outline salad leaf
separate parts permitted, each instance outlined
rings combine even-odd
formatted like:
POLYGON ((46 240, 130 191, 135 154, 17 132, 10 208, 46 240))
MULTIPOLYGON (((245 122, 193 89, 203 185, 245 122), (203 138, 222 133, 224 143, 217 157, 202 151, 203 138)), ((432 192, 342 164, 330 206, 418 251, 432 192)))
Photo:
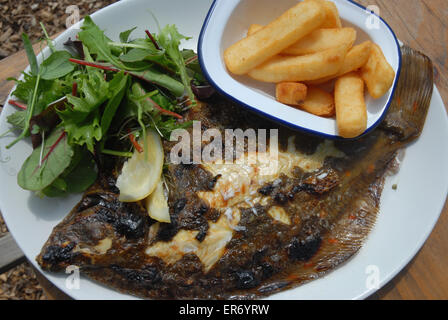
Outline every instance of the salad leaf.
MULTIPOLYGON (((45 80, 41 79, 38 88, 33 115, 39 114, 50 104, 71 92, 71 88, 73 81, 69 74, 65 79, 49 80, 45 80)), ((12 94, 22 102, 29 103, 34 91, 36 84, 37 77, 27 73, 24 73, 24 80, 10 79, 16 82, 17 85, 12 94)))
MULTIPOLYGON (((145 94, 144 90, 142 89, 138 83, 136 83, 132 86, 131 91, 132 89, 132 95, 137 98, 134 102, 137 107, 137 121, 141 127, 141 129, 143 140, 143 145, 147 147, 147 142, 146 127, 144 123, 143 122, 143 113, 144 111, 148 112, 152 111, 152 107, 145 110, 145 104, 146 100, 141 100, 140 95, 144 96, 145 94)), ((148 152, 147 148, 144 148, 145 155, 145 159, 148 159, 148 152)))
POLYGON ((183 84, 169 76, 165 73, 155 70, 148 69, 148 70, 136 72, 136 71, 131 72, 130 74, 151 83, 153 83, 165 88, 172 92, 175 96, 179 97, 183 95, 185 91, 185 88, 183 84))
POLYGON ((97 172, 95 162, 91 154, 83 150, 75 151, 75 154, 69 167, 49 186, 42 190, 43 195, 50 197, 64 197, 71 193, 79 193, 83 192, 93 184, 97 178, 97 172))
POLYGON ((67 100, 65 97, 51 104, 44 110, 41 113, 34 116, 30 119, 31 138, 33 149, 38 147, 41 144, 44 137, 46 135, 53 131, 56 126, 60 123, 60 119, 56 112, 57 108, 65 108, 65 104, 67 100))
POLYGON ((30 70, 32 75, 37 75, 39 71, 36 55, 35 54, 30 40, 27 34, 23 33, 22 35, 22 39, 24 44, 25 51, 30 65, 30 70))
POLYGON ((66 51, 56 51, 50 55, 41 65, 41 75, 42 79, 48 80, 52 80, 63 77, 68 74, 74 70, 75 66, 67 60, 72 56, 66 51))
MULTIPOLYGON (((89 50, 91 54, 97 55, 97 60, 101 60, 112 63, 114 65, 120 68, 125 69, 125 65, 114 55, 109 44, 111 41, 105 36, 103 31, 94 23, 90 16, 86 16, 82 27, 82 31, 78 33, 78 37, 89 50)), ((121 50, 118 51, 121 53, 121 50)))
POLYGON ((46 42, 52 53, 54 53, 56 50, 54 46, 53 42, 50 38, 43 23, 41 22, 40 21, 40 25, 44 34, 46 42))
POLYGON ((120 33, 119 37, 121 42, 125 43, 128 42, 128 41, 130 34, 138 27, 135 27, 120 33))
POLYGON ((135 48, 130 49, 126 54, 120 56, 120 60, 124 62, 135 62, 143 60, 148 57, 152 56, 153 55, 157 55, 157 53, 149 49, 135 48))
POLYGON ((153 104, 147 98, 149 97, 162 108, 170 111, 175 110, 176 104, 156 90, 147 94, 140 84, 134 83, 132 86, 130 95, 128 93, 129 105, 127 117, 136 117, 138 122, 141 127, 143 134, 148 126, 159 133, 164 138, 168 138, 171 132, 172 131, 177 128, 186 128, 191 126, 192 122, 184 122, 181 124, 177 123, 173 117, 168 117, 162 114, 159 110, 155 109, 153 104))
POLYGON ((78 87, 79 96, 67 95, 68 104, 65 109, 58 111, 60 117, 67 132, 69 143, 81 146, 86 145, 89 151, 93 152, 96 141, 100 141, 107 132, 118 107, 123 99, 127 85, 129 77, 122 72, 116 73, 109 82, 104 79, 103 73, 96 69, 92 68, 78 87), (107 101, 103 111, 99 108, 107 101))
POLYGON ((177 96, 183 95, 186 90, 191 93, 191 98, 193 95, 189 86, 190 80, 184 66, 182 57, 178 48, 181 39, 187 38, 179 34, 174 26, 167 29, 169 33, 164 37, 165 43, 170 49, 165 51, 178 69, 182 83, 170 76, 153 68, 148 67, 145 71, 141 71, 141 66, 135 67, 123 62, 139 62, 138 58, 153 61, 170 70, 169 61, 162 56, 164 52, 158 53, 152 42, 142 39, 133 41, 132 45, 141 47, 139 48, 145 51, 133 51, 130 55, 126 54, 119 57, 114 55, 110 45, 111 41, 105 36, 103 31, 94 23, 90 17, 86 17, 82 28, 83 30, 78 34, 79 38, 88 49, 90 53, 96 55, 96 60, 108 62, 122 70, 131 71, 132 75, 144 80, 166 88, 177 96))
POLYGON ((74 53, 82 59, 84 59, 84 54, 82 41, 76 40, 72 41, 70 37, 64 44, 64 46, 68 47, 74 53))
POLYGON ((23 189, 35 191, 41 190, 52 184, 67 167, 69 166, 74 153, 73 148, 69 145, 63 128, 60 127, 53 131, 44 144, 34 150, 24 163, 18 174, 18 183, 23 189))
POLYGON ((38 74, 36 79, 35 86, 33 90, 28 99, 28 106, 26 110, 25 109, 26 115, 25 125, 20 135, 12 142, 6 146, 7 149, 10 148, 29 134, 30 121, 33 115, 35 107, 36 98, 38 90, 40 79, 40 74, 38 74))
POLYGON ((170 68, 171 72, 174 72, 174 68, 177 66, 167 57, 165 50, 156 48, 153 42, 147 39, 138 38, 132 41, 128 44, 121 44, 125 45, 131 49, 124 54, 120 56, 120 60, 127 62, 132 62, 145 60, 157 62, 160 66, 170 68))
MULTIPOLYGON (((92 155, 94 151, 117 156, 131 156, 129 139, 124 139, 130 133, 137 137, 146 137, 145 131, 151 128, 166 138, 175 128, 191 126, 190 122, 178 122, 183 106, 179 99, 187 93, 194 104, 194 97, 189 84, 194 83, 202 84, 201 72, 194 51, 178 49, 181 41, 188 38, 180 34, 175 26, 167 26, 157 35, 128 40, 135 27, 120 33, 120 42, 112 42, 90 17, 86 17, 82 29, 78 34, 79 40, 66 42, 67 46, 75 47, 83 60, 74 59, 69 51, 58 51, 52 46, 52 54, 39 66, 28 36, 22 35, 30 64, 30 71, 24 75, 22 80, 13 79, 17 85, 13 95, 27 106, 26 110, 16 112, 8 117, 8 122, 23 132, 9 147, 24 137, 32 134, 34 150, 23 165, 18 176, 18 183, 22 188, 33 191, 42 196, 64 196, 71 192, 83 192, 97 179, 96 165, 92 155), (106 141, 111 149, 104 149, 106 141)), ((46 34, 48 45, 53 44, 46 34)))
POLYGON ((16 111, 16 112, 12 114, 7 117, 7 122, 11 124, 15 129, 24 130, 26 122, 26 112, 24 111, 16 111))
MULTIPOLYGON (((61 75, 60 70, 56 71, 53 64, 62 65, 59 63, 54 63, 61 59, 52 58, 45 60, 39 71, 37 64, 37 60, 30 41, 27 35, 23 34, 22 36, 26 52, 30 65, 30 74, 24 76, 24 81, 17 81, 18 84, 16 89, 13 94, 23 101, 26 101, 27 105, 25 121, 24 126, 21 133, 13 142, 6 146, 6 148, 10 148, 29 134, 30 125, 30 121, 33 116, 42 112, 51 101, 54 91, 59 91, 56 88, 60 87, 52 81, 46 83, 43 76, 50 80, 57 74, 61 75)), ((56 94, 57 98, 56 99, 61 97, 57 92, 56 94)), ((68 72, 63 71, 66 75, 68 72)))
POLYGON ((181 40, 185 39, 188 40, 189 38, 184 36, 178 32, 176 25, 167 25, 162 29, 160 34, 158 37, 158 41, 166 51, 169 56, 178 67, 178 71, 182 80, 183 84, 188 95, 193 104, 195 104, 195 100, 194 95, 190 87, 191 79, 187 72, 184 59, 179 49, 181 40))
POLYGON ((109 84, 109 89, 112 95, 105 107, 101 120, 101 124, 102 134, 104 135, 106 134, 118 108, 125 94, 129 81, 129 77, 122 72, 116 74, 109 84))
POLYGON ((37 77, 31 75, 31 74, 27 73, 23 73, 24 79, 22 80, 18 80, 14 78, 9 79, 16 82, 16 87, 12 94, 12 95, 16 97, 20 100, 24 102, 27 102, 29 98, 32 94, 35 86, 35 81, 37 77))
POLYGON ((91 153, 87 152, 83 152, 81 155, 81 159, 77 166, 73 170, 67 174, 62 177, 67 183, 67 192, 72 193, 78 193, 83 192, 94 183, 97 178, 97 174, 96 165, 91 153))
POLYGON ((99 107, 108 99, 109 85, 102 75, 100 71, 94 69, 89 71, 88 76, 84 77, 78 86, 79 97, 68 94, 67 99, 68 103, 65 109, 57 111, 68 135, 68 140, 71 145, 75 144, 81 146, 86 144, 89 150, 93 153, 95 141, 101 140, 102 134, 100 124, 100 112, 99 107))
POLYGON ((155 48, 149 49, 138 48, 134 48, 119 57, 123 62, 125 62, 127 67, 130 66, 134 67, 137 62, 145 63, 146 67, 145 69, 149 69, 150 64, 148 62, 154 63, 154 67, 151 68, 157 67, 166 73, 172 76, 176 75, 177 66, 167 55, 164 50, 156 50, 155 48))
POLYGON ((184 59, 186 65, 187 71, 189 71, 190 75, 195 81, 198 84, 202 84, 206 82, 206 80, 204 76, 203 75, 202 70, 200 66, 199 61, 196 54, 193 50, 187 49, 185 49, 181 52, 184 59))
POLYGON ((93 153, 94 151, 94 146, 96 142, 102 140, 102 133, 100 123, 100 115, 99 110, 96 110, 87 117, 84 122, 78 123, 74 121, 65 121, 64 124, 67 130, 69 143, 73 146, 75 144, 81 146, 86 145, 89 151, 93 153))

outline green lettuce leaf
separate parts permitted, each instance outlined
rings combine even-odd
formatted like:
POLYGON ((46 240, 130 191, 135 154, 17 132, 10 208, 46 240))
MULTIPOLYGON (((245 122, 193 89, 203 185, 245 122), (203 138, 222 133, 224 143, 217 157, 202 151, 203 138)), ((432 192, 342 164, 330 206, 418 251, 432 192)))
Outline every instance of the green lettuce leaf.
POLYGON ((103 73, 94 68, 88 71, 88 76, 84 78, 78 87, 79 96, 67 95, 67 104, 65 110, 57 111, 60 117, 67 133, 69 143, 81 146, 86 145, 89 151, 93 153, 96 142, 100 141, 107 132, 114 116, 124 96, 127 87, 129 76, 121 72, 114 74, 112 80, 108 82, 104 78, 103 73), (102 109, 102 104, 105 104, 104 111, 102 109))

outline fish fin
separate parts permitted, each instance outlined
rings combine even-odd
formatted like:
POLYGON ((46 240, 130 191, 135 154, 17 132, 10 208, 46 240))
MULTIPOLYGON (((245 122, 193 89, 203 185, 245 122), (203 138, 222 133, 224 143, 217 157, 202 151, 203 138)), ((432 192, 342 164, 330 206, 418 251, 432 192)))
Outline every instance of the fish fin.
POLYGON ((261 294, 271 293, 288 288, 292 288, 302 284, 321 277, 350 260, 350 258, 360 250, 371 230, 375 224, 379 210, 379 205, 381 193, 384 185, 384 179, 380 179, 366 188, 364 196, 360 196, 353 204, 351 208, 347 208, 339 220, 329 232, 322 236, 321 244, 316 254, 309 260, 305 262, 299 262, 289 274, 286 279, 280 279, 276 282, 257 288, 261 294))
POLYGON ((314 269, 319 273, 326 272, 333 269, 353 256, 363 245, 367 237, 374 226, 378 215, 381 194, 384 184, 384 178, 370 185, 366 192, 367 196, 361 197, 354 202, 353 211, 347 210, 331 231, 322 238, 322 245, 317 255, 312 259, 316 262, 314 269))

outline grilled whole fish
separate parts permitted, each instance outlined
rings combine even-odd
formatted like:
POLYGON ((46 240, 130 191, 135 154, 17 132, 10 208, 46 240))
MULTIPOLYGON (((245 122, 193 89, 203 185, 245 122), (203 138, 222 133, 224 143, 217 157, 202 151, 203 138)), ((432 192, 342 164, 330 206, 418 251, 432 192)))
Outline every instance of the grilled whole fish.
MULTIPOLYGON (((55 227, 37 259, 42 269, 55 272, 62 271, 69 265, 76 265, 90 278, 126 293, 147 298, 252 299, 272 294, 320 277, 347 260, 359 250, 376 220, 385 174, 394 162, 397 151, 419 137, 423 127, 433 90, 433 68, 430 60, 425 56, 407 47, 402 47, 403 67, 394 99, 382 124, 371 133, 356 141, 329 141, 294 132, 253 115, 221 98, 191 109, 186 116, 186 120, 201 120, 202 129, 214 128, 222 131, 227 128, 279 128, 278 166, 266 174, 260 166, 243 163, 228 165, 217 162, 197 164, 169 164, 166 176, 169 187, 170 224, 156 222, 149 217, 141 203, 122 203, 118 201, 118 191, 115 185, 117 162, 103 163, 100 167, 100 179, 84 194, 82 199, 67 217, 55 227)), ((166 142, 164 147, 167 155, 174 143, 166 142)))

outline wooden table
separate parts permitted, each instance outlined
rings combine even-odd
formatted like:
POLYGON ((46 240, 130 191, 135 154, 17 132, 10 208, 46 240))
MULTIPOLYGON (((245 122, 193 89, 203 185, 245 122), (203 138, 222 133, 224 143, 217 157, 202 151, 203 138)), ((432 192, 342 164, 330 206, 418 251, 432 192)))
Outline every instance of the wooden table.
MULTIPOLYGON (((433 60, 436 70, 436 82, 446 106, 448 99, 448 9, 446 0, 357 0, 365 6, 375 5, 379 8, 381 16, 385 19, 395 32, 401 41, 410 46, 423 52, 433 60)), ((413 260, 391 281, 374 295, 369 299, 448 299, 448 277, 445 270, 448 266, 448 202, 446 202, 440 218, 435 228, 423 247, 413 260)), ((0 102, 4 101, 13 84, 3 80, 9 77, 17 77, 27 64, 24 52, 20 52, 0 61, 0 102)), ((60 298, 66 297, 42 276, 38 276, 49 297, 60 298)))

